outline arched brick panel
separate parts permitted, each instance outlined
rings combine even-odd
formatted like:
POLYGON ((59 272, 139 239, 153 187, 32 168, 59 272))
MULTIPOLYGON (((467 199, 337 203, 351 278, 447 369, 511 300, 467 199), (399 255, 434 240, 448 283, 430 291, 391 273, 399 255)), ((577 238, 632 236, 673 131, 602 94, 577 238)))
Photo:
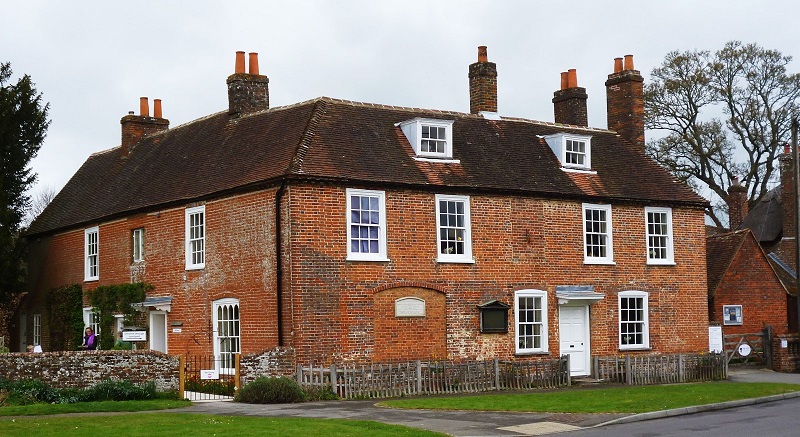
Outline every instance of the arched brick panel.
POLYGON ((410 286, 387 289, 374 294, 374 332, 375 344, 373 361, 385 362, 432 359, 445 359, 447 354, 446 341, 446 300, 444 294, 436 290, 410 286), (425 304, 425 317, 397 317, 395 313, 395 300, 409 297, 424 300, 425 304))

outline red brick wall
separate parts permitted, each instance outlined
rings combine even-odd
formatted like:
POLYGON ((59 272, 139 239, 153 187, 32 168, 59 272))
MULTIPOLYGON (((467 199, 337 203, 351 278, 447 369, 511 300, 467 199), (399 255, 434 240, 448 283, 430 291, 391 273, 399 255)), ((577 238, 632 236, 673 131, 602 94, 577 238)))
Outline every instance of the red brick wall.
MULTIPOLYGON (((446 311, 445 296, 442 292, 416 287, 398 287, 374 293, 373 313, 375 338, 373 353, 374 360, 378 362, 408 361, 412 360, 439 359, 445 358, 447 353, 446 340, 446 311), (406 297, 415 297, 425 301, 425 317, 395 317, 395 300, 406 297)), ((347 318, 360 316, 353 314, 346 314, 347 318)))
POLYGON ((471 196, 471 215, 474 264, 437 264, 434 193, 386 191, 389 262, 346 262, 345 188, 318 186, 294 186, 290 187, 292 255, 290 309, 295 326, 305 323, 303 328, 294 330, 292 343, 300 360, 365 360, 378 353, 372 304, 375 291, 421 283, 445 293, 447 306, 447 359, 514 357, 513 310, 510 314, 509 333, 504 335, 479 333, 479 315, 476 305, 494 299, 513 305, 514 290, 537 289, 548 291, 550 355, 559 354, 556 285, 592 285, 606 297, 591 307, 592 354, 618 353, 618 291, 637 290, 649 292, 650 346, 656 352, 705 351, 708 321, 705 273, 705 241, 702 210, 673 210, 676 266, 647 266, 645 260, 645 231, 643 206, 613 205, 614 247, 616 265, 583 265, 581 203, 530 198, 471 196))
MULTIPOLYGON (((36 265, 32 273, 34 295, 43 296, 51 288, 79 282, 87 290, 104 285, 143 281, 155 286, 148 296, 172 296, 174 301, 166 323, 181 322, 181 333, 175 333, 168 329, 168 348, 170 353, 211 353, 213 336, 211 322, 212 301, 224 298, 238 298, 240 302, 242 332, 246 335, 242 342, 242 353, 259 352, 277 346, 274 252, 274 190, 257 192, 205 203, 206 231, 206 267, 201 270, 185 270, 185 207, 175 208, 99 224, 99 280, 84 282, 83 271, 84 243, 83 228, 32 244, 32 264, 36 265), (132 262, 132 229, 145 228, 145 262, 136 264, 132 262)), ((89 306, 89 300, 85 296, 84 305, 89 306)))
POLYGON ((782 334, 788 332, 787 309, 787 295, 781 283, 754 239, 748 236, 744 241, 714 293, 711 316, 714 321, 723 322, 723 305, 742 305, 743 325, 723 325, 724 334, 760 333, 766 325, 772 325, 774 334, 782 334))

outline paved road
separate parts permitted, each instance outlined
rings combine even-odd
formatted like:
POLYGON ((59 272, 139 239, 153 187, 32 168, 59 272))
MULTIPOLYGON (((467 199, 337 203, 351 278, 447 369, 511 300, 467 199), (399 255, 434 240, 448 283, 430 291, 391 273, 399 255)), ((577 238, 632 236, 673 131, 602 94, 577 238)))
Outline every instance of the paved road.
MULTIPOLYGON (((707 430, 712 433, 696 435, 721 435, 722 430, 726 428, 726 435, 773 435, 764 433, 763 429, 770 429, 771 419, 783 413, 772 413, 774 408, 792 411, 786 418, 791 421, 799 417, 800 397, 756 406, 723 410, 713 413, 706 413, 640 422, 650 416, 643 415, 519 413, 459 411, 405 410, 376 407, 374 401, 333 401, 296 404, 257 405, 221 402, 196 403, 191 407, 178 411, 230 415, 306 417, 311 418, 334 418, 368 420, 401 425, 441 432, 455 436, 498 436, 549 435, 553 433, 571 431, 560 435, 612 436, 625 435, 650 436, 693 435, 701 430, 707 430), (637 420, 635 424, 611 425, 599 428, 586 429, 612 420, 637 420), (764 428, 750 427, 759 414, 765 417, 756 421, 764 428), (735 426, 741 420, 741 433, 735 426), (758 429, 762 432, 749 432, 758 429)), ((756 368, 733 369, 729 373, 729 380, 744 382, 780 382, 800 384, 800 374, 783 374, 756 368)), ((800 425, 800 420, 796 420, 788 429, 795 432, 774 435, 798 435, 797 429, 800 425)), ((684 414, 680 411, 674 414, 684 414)))

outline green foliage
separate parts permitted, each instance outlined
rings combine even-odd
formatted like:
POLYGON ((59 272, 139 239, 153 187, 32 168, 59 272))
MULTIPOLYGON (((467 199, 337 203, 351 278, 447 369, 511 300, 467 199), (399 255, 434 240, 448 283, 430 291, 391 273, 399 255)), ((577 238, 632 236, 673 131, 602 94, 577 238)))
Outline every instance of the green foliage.
POLYGON ((115 342, 116 333, 113 328, 116 314, 122 314, 126 324, 130 324, 137 310, 130 304, 144 301, 147 291, 152 290, 152 284, 141 283, 108 285, 100 286, 89 292, 90 301, 100 326, 99 348, 110 349, 115 342))
POLYGON ((301 402, 305 400, 305 396, 302 389, 294 380, 284 377, 274 378, 260 377, 255 380, 242 387, 236 395, 234 401, 239 402, 257 404, 266 404, 289 403, 301 402))
POLYGON ((727 207, 724 201, 733 177, 737 177, 748 190, 748 199, 751 207, 763 197, 774 183, 779 171, 776 158, 782 151, 781 145, 789 142, 791 117, 798 112, 800 100, 800 74, 787 71, 792 58, 774 50, 765 49, 757 45, 731 41, 715 53, 695 50, 682 52, 674 51, 667 54, 661 66, 653 70, 651 82, 646 85, 644 96, 647 128, 655 131, 647 145, 647 153, 675 176, 700 191, 711 195, 714 208, 706 211, 717 226, 723 226, 727 207))
POLYGON ((119 381, 105 380, 91 387, 84 389, 77 389, 73 388, 61 389, 52 388, 43 381, 27 379, 23 380, 14 380, 0 379, 0 392, 7 393, 5 403, 11 405, 29 405, 38 403, 59 404, 69 404, 81 402, 106 401, 149 400, 171 396, 171 400, 175 398, 174 392, 163 395, 156 394, 155 383, 151 381, 143 384, 135 384, 126 380, 119 381))
POLYGON ((232 379, 228 380, 204 380, 197 377, 190 377, 185 382, 184 386, 186 391, 226 396, 233 396, 235 391, 235 383, 232 379))
POLYGON ((303 389, 305 401, 309 401, 310 402, 315 401, 338 400, 339 398, 333 391, 332 387, 329 385, 322 387, 308 387, 303 389))
POLYGON ((84 330, 82 314, 82 289, 80 285, 75 284, 50 290, 46 302, 49 342, 49 350, 55 351, 60 350, 75 350, 79 345, 84 330))
POLYGON ((84 390, 80 397, 82 402, 111 400, 115 401, 156 399, 156 394, 155 384, 152 380, 141 385, 137 385, 125 380, 120 381, 116 380, 105 380, 84 390))
POLYGON ((29 163, 37 154, 43 142, 50 122, 47 118, 49 105, 42 102, 42 96, 34 87, 29 76, 25 75, 14 84, 8 83, 12 73, 10 63, 0 63, 0 304, 8 303, 15 296, 24 290, 24 268, 25 246, 22 240, 17 237, 30 200, 25 191, 35 182, 36 174, 32 172, 29 163))

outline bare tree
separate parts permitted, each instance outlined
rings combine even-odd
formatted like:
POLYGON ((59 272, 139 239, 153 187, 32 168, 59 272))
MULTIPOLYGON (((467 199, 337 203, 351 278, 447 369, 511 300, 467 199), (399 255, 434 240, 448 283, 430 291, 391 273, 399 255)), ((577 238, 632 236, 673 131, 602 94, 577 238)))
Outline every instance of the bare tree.
POLYGON ((734 175, 748 188, 748 197, 751 207, 766 194, 778 170, 776 160, 783 143, 788 142, 791 117, 796 113, 800 94, 800 74, 789 74, 786 69, 792 58, 774 50, 768 50, 756 45, 733 41, 712 55, 707 51, 670 52, 662 64, 652 72, 652 80, 645 88, 646 128, 660 131, 665 134, 647 144, 648 154, 676 176, 700 191, 710 190, 714 207, 706 213, 717 226, 725 224, 727 189, 734 175))
POLYGON ((58 193, 54 187, 50 186, 44 186, 31 200, 26 216, 23 223, 23 227, 27 228, 44 210, 52 201, 58 193))

